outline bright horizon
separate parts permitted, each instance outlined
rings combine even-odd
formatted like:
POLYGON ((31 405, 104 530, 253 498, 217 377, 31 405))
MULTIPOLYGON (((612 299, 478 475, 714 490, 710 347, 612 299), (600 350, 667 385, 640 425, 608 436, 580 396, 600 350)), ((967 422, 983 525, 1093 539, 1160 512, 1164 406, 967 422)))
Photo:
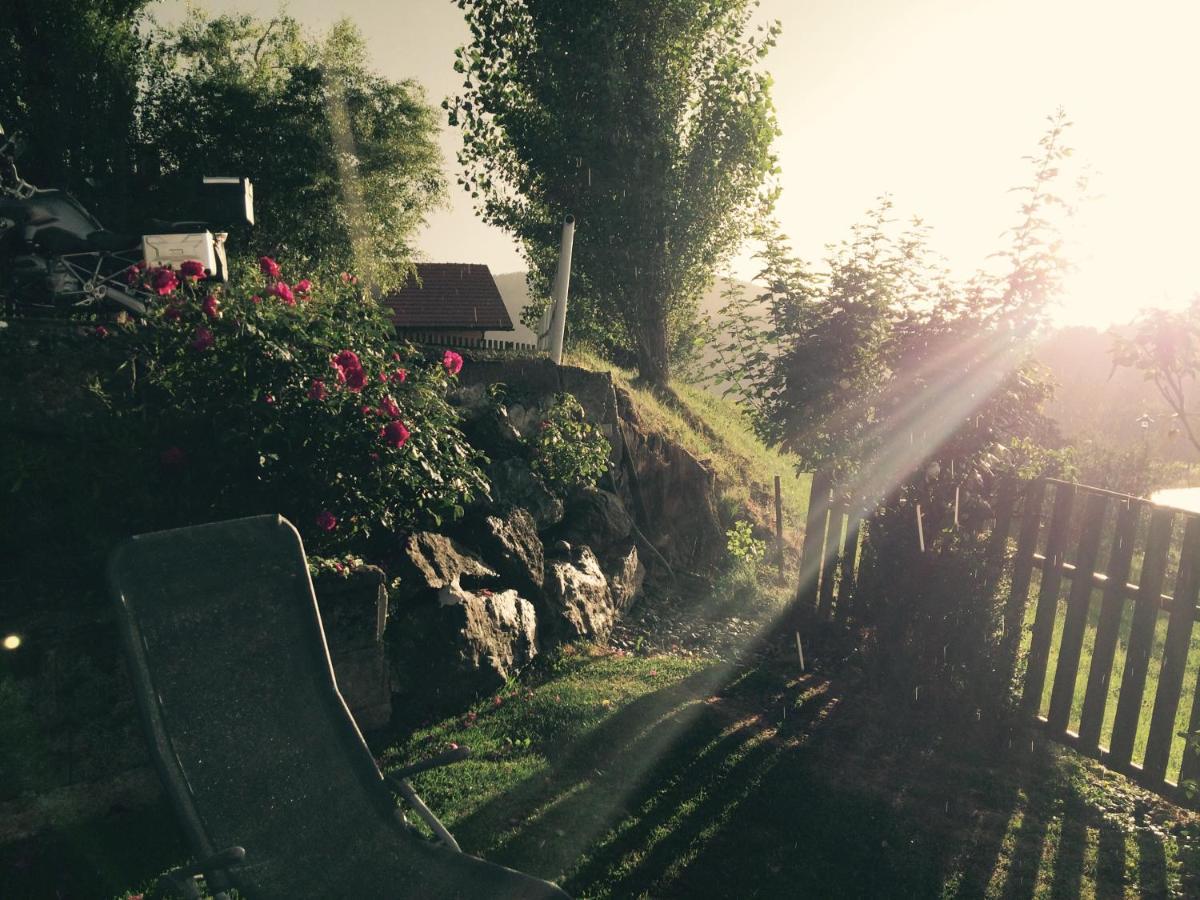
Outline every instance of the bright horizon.
MULTIPOLYGON (((1200 76, 1200 57, 1190 45, 1200 30, 1200 6, 1182 2, 1086 3, 1081 0, 1014 0, 1005 4, 943 0, 813 0, 802 7, 786 0, 763 0, 759 19, 781 19, 784 34, 764 64, 772 76, 781 135, 775 142, 784 188, 776 214, 799 256, 817 261, 828 243, 840 241, 881 194, 890 194, 901 219, 917 215, 933 228, 932 244, 958 272, 970 273, 1004 245, 1001 233, 1015 222, 1017 197, 1007 192, 1029 173, 1021 157, 1034 152, 1049 114, 1061 105, 1074 123, 1067 136, 1079 162, 1092 168, 1091 199, 1069 225, 1068 252, 1077 265, 1054 317, 1057 324, 1106 326, 1127 321, 1144 305, 1182 307, 1200 287, 1195 211, 1200 209, 1200 120, 1188 114, 1200 76)), ((390 79, 414 78, 434 105, 457 88, 452 52, 469 37, 460 9, 450 0, 391 3, 349 0, 335 7, 321 0, 293 0, 286 10, 316 31, 345 14, 362 27, 375 68, 390 79)), ((497 274, 526 268, 509 236, 479 221, 469 197, 454 184, 459 132, 444 125, 440 140, 450 187, 449 206, 435 212, 415 243, 428 260, 484 262, 497 274)), ((205 0, 197 5, 214 12, 243 11, 270 17, 280 6, 272 0, 205 0)), ((150 9, 161 21, 176 21, 186 5, 178 0, 163 0, 150 9)), ((750 281, 756 269, 747 251, 732 264, 733 277, 750 281)))

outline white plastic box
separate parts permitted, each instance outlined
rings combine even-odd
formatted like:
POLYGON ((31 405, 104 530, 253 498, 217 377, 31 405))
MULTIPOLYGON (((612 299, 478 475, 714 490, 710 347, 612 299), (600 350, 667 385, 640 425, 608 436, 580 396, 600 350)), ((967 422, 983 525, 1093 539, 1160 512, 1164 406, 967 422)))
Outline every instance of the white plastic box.
POLYGON ((199 260, 211 275, 218 275, 218 269, 213 234, 208 231, 200 233, 164 234, 143 235, 143 252, 145 261, 148 266, 161 266, 169 264, 176 269, 184 262, 190 260, 199 260))

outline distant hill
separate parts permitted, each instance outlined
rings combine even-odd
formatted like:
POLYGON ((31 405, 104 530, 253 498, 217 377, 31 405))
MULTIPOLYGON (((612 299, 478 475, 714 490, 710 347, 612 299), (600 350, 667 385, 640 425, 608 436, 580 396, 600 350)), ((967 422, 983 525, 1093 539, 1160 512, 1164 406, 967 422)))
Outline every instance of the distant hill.
MULTIPOLYGON (((520 323, 521 313, 530 301, 525 272, 511 272, 494 275, 494 279, 516 328, 514 332, 488 332, 486 337, 532 343, 537 340, 533 331, 520 323)), ((756 296, 762 289, 753 283, 720 279, 701 297, 699 308, 701 314, 708 314, 715 320, 719 310, 726 302, 721 296, 727 284, 735 285, 750 296, 756 296)), ((710 351, 701 356, 706 363, 714 358, 710 351)))
POLYGON ((525 272, 511 272, 493 275, 495 282, 515 327, 514 332, 487 332, 485 337, 503 340, 510 340, 525 343, 536 343, 536 336, 533 331, 521 323, 521 313, 528 304, 530 299, 525 272))
POLYGON ((1171 436, 1171 414, 1152 381, 1147 381, 1141 372, 1127 368, 1113 369, 1111 351, 1114 339, 1121 331, 1115 328, 1101 333, 1094 328, 1077 326, 1057 329, 1038 346, 1034 357, 1050 370, 1056 385, 1055 395, 1047 407, 1047 413, 1058 422, 1065 437, 1076 441, 1089 440, 1117 449, 1127 449, 1149 439, 1159 459, 1193 461, 1196 453, 1182 436, 1171 436), (1151 416, 1153 421, 1149 430, 1143 430, 1137 420, 1144 414, 1151 416))

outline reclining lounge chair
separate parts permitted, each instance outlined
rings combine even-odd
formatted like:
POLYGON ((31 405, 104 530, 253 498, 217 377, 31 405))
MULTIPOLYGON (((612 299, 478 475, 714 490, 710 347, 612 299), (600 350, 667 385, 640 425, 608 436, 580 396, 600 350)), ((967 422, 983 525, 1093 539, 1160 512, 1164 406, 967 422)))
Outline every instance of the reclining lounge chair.
POLYGON ((218 896, 235 887, 245 900, 317 898, 566 898, 556 886, 465 854, 407 783, 406 776, 465 757, 459 750, 383 777, 336 687, 300 537, 292 525, 279 516, 263 516, 136 536, 114 552, 108 573, 140 709, 161 779, 198 863, 164 877, 173 891, 187 897, 200 897, 194 876, 204 874, 208 890, 218 896), (438 837, 430 841, 409 826, 389 791, 389 780, 438 837))

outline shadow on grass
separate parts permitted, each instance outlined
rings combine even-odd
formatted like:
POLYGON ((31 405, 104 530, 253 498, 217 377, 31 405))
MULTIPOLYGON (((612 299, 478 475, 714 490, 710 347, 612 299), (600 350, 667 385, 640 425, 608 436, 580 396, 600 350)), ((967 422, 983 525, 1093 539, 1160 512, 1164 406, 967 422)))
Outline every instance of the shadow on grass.
MULTIPOLYGON (((1158 831, 1134 826, 1134 803, 1126 793, 1117 802, 1078 764, 1066 765, 1051 752, 1001 754, 966 740, 955 743, 911 724, 908 710, 888 710, 868 692, 843 688, 819 675, 797 675, 789 658, 749 668, 719 663, 633 699, 581 734, 582 719, 565 717, 547 732, 546 765, 451 823, 461 842, 487 859, 558 881, 577 897, 1004 897, 1120 897, 1135 889, 1145 896, 1167 896, 1180 861, 1158 831), (909 723, 904 730, 883 723, 888 718, 909 723), (553 745, 553 734, 579 736, 553 745)), ((54 836, 32 856, 20 847, 0 848, 0 897, 110 897, 145 881, 186 855, 170 816, 160 810, 120 815, 54 836)), ((618 662, 571 668, 594 679, 627 677, 618 662)))
POLYGON ((841 702, 826 680, 810 676, 788 680, 777 673, 716 666, 632 703, 583 738, 545 772, 531 778, 455 823, 457 833, 497 862, 563 881, 567 890, 582 897, 685 896, 746 896, 927 894, 937 888, 940 872, 921 842, 889 809, 887 800, 840 784, 838 774, 826 772, 822 759, 837 753, 817 749, 841 702))
POLYGON ((1135 886, 1144 896, 1167 896, 1171 862, 1161 836, 1105 812, 1112 800, 1097 800, 1087 773, 1047 750, 1023 755, 957 745, 896 742, 847 707, 871 706, 863 694, 843 699, 835 687, 819 677, 790 678, 776 666, 748 671, 716 666, 629 704, 538 774, 460 821, 459 830, 489 844, 486 857, 560 881, 578 897, 954 896, 959 897, 1122 897, 1135 886))
POLYGON ((147 809, 116 812, 105 817, 0 848, 0 896, 8 900, 46 900, 50 898, 92 898, 107 900, 136 885, 152 882, 162 871, 189 856, 184 840, 171 811, 164 803, 147 809))
POLYGON ((1138 889, 1142 897, 1167 897, 1168 893, 1166 849, 1161 837, 1148 830, 1140 830, 1137 834, 1138 864, 1138 889))

